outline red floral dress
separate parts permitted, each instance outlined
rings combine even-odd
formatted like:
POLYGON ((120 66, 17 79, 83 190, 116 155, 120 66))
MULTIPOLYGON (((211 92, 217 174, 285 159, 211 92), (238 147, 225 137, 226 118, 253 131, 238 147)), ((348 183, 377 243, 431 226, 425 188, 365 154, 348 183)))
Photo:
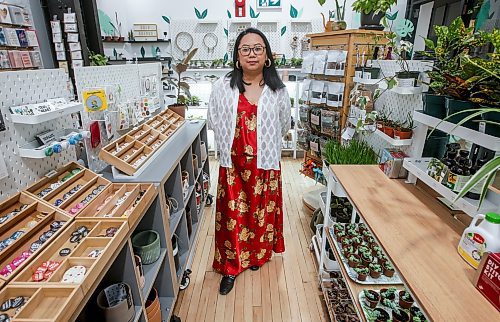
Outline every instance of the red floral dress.
POLYGON ((272 252, 280 253, 285 251, 283 235, 282 190, 281 170, 263 170, 257 168, 257 106, 249 102, 244 95, 240 93, 235 135, 231 152, 232 164, 231 168, 220 167, 217 192, 215 234, 215 254, 212 268, 225 275, 237 275, 246 269, 253 266, 261 266, 271 259, 272 252))

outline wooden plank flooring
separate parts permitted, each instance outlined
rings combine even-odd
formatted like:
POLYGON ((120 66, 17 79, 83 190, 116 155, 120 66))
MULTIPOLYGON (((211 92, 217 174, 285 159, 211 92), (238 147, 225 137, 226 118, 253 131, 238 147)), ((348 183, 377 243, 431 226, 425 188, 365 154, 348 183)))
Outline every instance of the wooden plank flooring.
MULTIPOLYGON (((248 270, 238 276, 233 291, 225 296, 219 295, 218 289, 221 276, 212 269, 214 246, 215 205, 207 209, 200 230, 192 265, 191 283, 186 290, 180 291, 174 312, 184 322, 286 322, 293 321, 328 322, 329 318, 317 282, 317 266, 313 254, 309 249, 312 234, 309 227, 310 214, 303 208, 301 194, 308 188, 314 186, 314 182, 298 173, 301 161, 285 157, 282 162, 284 229, 286 253, 274 255, 272 260, 256 272, 248 270)), ((217 160, 211 159, 212 184, 210 194, 216 195, 218 164, 217 160)))

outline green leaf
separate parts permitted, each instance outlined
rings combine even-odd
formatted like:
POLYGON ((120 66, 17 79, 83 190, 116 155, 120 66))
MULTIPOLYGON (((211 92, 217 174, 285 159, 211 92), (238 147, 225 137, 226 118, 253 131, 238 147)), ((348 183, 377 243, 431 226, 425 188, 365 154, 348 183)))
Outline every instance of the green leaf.
POLYGON ((226 64, 227 64, 229 58, 228 53, 225 53, 223 61, 225 65, 226 64))
POLYGON ((142 45, 140 51, 142 58, 146 57, 145 56, 145 49, 142 45))
POLYGON ((169 17, 165 16, 162 16, 163 20, 167 23, 170 24, 170 21, 169 17))
POLYGON ((424 42, 426 46, 427 47, 432 50, 436 49, 435 48, 435 45, 433 41, 431 39, 425 38, 424 37, 424 42))
POLYGON ((228 9, 227 12, 227 14, 229 19, 233 18, 232 17, 231 13, 228 9))
POLYGON ((208 13, 208 9, 205 9, 202 14, 201 18, 204 19, 206 18, 208 13))
POLYGON ((281 36, 283 36, 286 32, 287 29, 286 26, 283 26, 281 29, 281 36))
POLYGON ((298 14, 298 12, 296 8, 292 5, 290 7, 290 17, 293 18, 297 18, 298 14))
POLYGON ((228 36, 228 29, 226 28, 224 28, 224 32, 226 36, 227 38, 228 36))
POLYGON ((318 0, 318 3, 322 6, 325 4, 326 0, 318 0))
POLYGON ((256 14, 255 10, 250 6, 250 17, 253 18, 258 18, 260 14, 261 13, 256 14))
POLYGON ((201 14, 199 10, 195 7, 195 9, 194 7, 195 13, 198 19, 201 19, 201 14))
POLYGON ((385 16, 388 20, 392 21, 396 20, 398 13, 398 12, 397 10, 394 14, 386 13, 385 16))

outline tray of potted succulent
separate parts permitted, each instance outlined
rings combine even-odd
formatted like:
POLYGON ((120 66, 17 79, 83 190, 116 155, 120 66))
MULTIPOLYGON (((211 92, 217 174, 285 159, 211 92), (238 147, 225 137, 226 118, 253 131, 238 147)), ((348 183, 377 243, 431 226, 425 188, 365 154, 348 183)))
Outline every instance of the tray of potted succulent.
POLYGON ((334 245, 349 276, 352 280, 360 284, 381 284, 398 285, 403 283, 400 277, 395 271, 393 266, 364 223, 356 224, 345 224, 337 223, 329 230, 334 238, 334 245))
POLYGON ((366 289, 359 293, 359 299, 363 312, 367 321, 372 321, 383 322, 387 321, 400 322, 406 322, 410 321, 419 322, 427 321, 425 316, 420 307, 416 303, 408 290, 398 290, 392 287, 387 289, 375 290, 366 289))

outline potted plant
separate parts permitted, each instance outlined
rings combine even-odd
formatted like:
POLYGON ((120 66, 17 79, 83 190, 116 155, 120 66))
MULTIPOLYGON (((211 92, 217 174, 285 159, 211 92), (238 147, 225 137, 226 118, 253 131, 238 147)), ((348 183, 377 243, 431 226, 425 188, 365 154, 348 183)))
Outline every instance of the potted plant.
POLYGON ((370 322, 384 322, 389 321, 390 317, 388 313, 384 310, 380 308, 376 308, 372 310, 366 307, 365 308, 365 312, 367 316, 367 320, 370 322))
POLYGON ((393 277, 395 272, 393 265, 388 262, 386 262, 382 265, 383 267, 383 275, 385 275, 387 277, 393 277))
POLYGON ((387 135, 392 138, 394 137, 394 127, 398 125, 397 122, 391 120, 387 120, 384 122, 383 131, 386 135, 387 135))
POLYGON ((413 129, 417 126, 414 125, 414 122, 411 111, 408 114, 405 122, 398 124, 398 127, 394 129, 394 138, 403 140, 412 138, 413 129))
POLYGON ((344 231, 339 231, 334 235, 336 236, 336 240, 339 242, 341 242, 343 239, 344 238, 346 237, 346 232, 344 231))
POLYGON ((366 267, 361 266, 354 268, 354 270, 357 274, 357 279, 360 281, 365 281, 369 273, 369 269, 366 267))
POLYGON ((372 263, 374 259, 372 253, 368 251, 364 251, 366 252, 361 253, 361 260, 363 264, 363 265, 368 266, 372 263))
POLYGON ((374 237, 370 234, 371 235, 364 235, 364 237, 365 241, 369 244, 371 244, 375 243, 375 241, 374 237))
POLYGON ((368 303, 368 306, 372 309, 376 308, 377 305, 380 300, 380 296, 379 293, 373 290, 365 290, 367 289, 363 290, 363 293, 368 303))
POLYGON ((382 264, 382 265, 386 263, 387 261, 388 263, 388 259, 385 254, 384 255, 381 251, 379 252, 378 252, 376 256, 378 259, 378 263, 382 264))
POLYGON ((342 250, 344 257, 347 258, 350 256, 348 255, 355 253, 354 247, 351 245, 347 246, 344 246, 342 250))
POLYGON ((411 295, 407 290, 403 290, 399 292, 399 306, 403 308, 404 309, 408 309, 414 304, 414 300, 411 295))
POLYGON ((342 247, 350 246, 352 245, 352 241, 348 236, 344 238, 343 238, 341 243, 342 245, 342 247))
POLYGON ((395 3, 396 5, 397 0, 356 0, 352 5, 353 10, 361 14, 361 25, 360 29, 367 29, 382 30, 385 28, 379 23, 384 16, 386 11, 390 9, 395 3))
MULTIPOLYGON (((374 263, 370 263, 369 266, 370 272, 370 276, 375 279, 379 278, 381 276, 382 272, 382 268, 380 264, 374 263)), ((370 255, 371 257, 371 254, 370 255)))
POLYGON ((397 305, 393 302, 386 299, 383 304, 390 308, 392 311, 392 318, 393 322, 408 322, 409 320, 409 314, 397 307, 397 305))
MULTIPOLYGON (((177 77, 176 82, 167 74, 163 73, 162 81, 167 80, 169 84, 176 88, 177 88, 177 103, 167 106, 174 112, 183 117, 185 117, 186 103, 185 105, 186 99, 191 97, 190 90, 189 92, 190 87, 186 80, 191 79, 190 77, 182 77, 182 73, 184 73, 187 69, 191 60, 197 52, 199 48, 193 48, 187 55, 184 59, 178 62, 174 65, 174 69, 177 73, 177 77), (182 91, 184 95, 181 95, 181 89, 182 91)), ((168 85, 165 82, 164 85, 168 85)))
POLYGON ((348 263, 349 267, 354 268, 358 267, 361 262, 359 256, 355 254, 351 254, 348 258, 348 263))
POLYGON ((335 223, 333 227, 334 229, 334 233, 335 235, 339 233, 337 232, 344 231, 345 231, 344 225, 343 225, 339 223, 335 223))
POLYGON ((91 51, 89 53, 89 57, 91 65, 92 66, 103 66, 107 65, 108 59, 107 57, 101 54, 95 53, 91 51))
POLYGON ((373 256, 375 256, 380 252, 382 251, 380 247, 375 243, 371 243, 370 245, 372 252, 373 256))
POLYGON ((393 287, 387 288, 389 289, 384 288, 380 290, 381 299, 381 303, 385 305, 384 300, 394 301, 395 300, 395 296, 397 289, 393 287))
POLYGON ((357 225, 352 223, 348 224, 346 226, 347 231, 348 230, 352 230, 350 231, 356 232, 357 228, 357 225))
POLYGON ((354 247, 358 247, 362 242, 362 240, 361 236, 357 235, 358 236, 355 236, 351 239, 354 247))
POLYGON ((418 322, 422 322, 426 321, 426 319, 424 315, 418 307, 414 306, 413 306, 409 308, 410 316, 411 321, 418 322))

